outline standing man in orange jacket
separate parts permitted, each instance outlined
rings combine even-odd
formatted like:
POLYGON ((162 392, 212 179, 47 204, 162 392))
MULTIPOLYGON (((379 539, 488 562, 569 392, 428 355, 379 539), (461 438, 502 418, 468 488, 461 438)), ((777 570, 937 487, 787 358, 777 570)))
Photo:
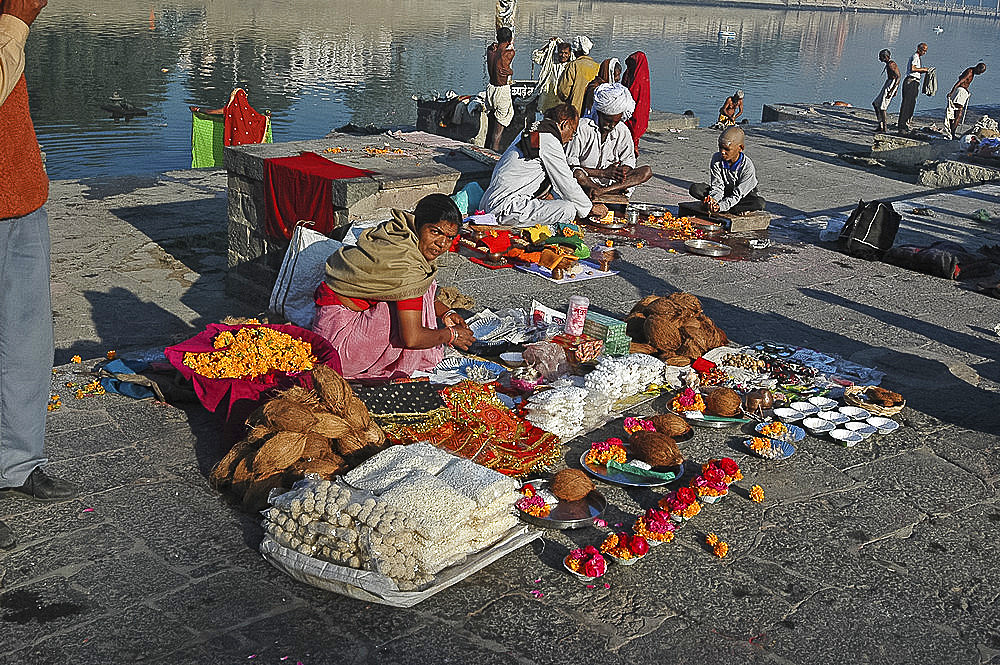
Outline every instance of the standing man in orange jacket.
MULTIPOLYGON (((46 475, 43 470, 45 425, 53 359, 53 331, 50 292, 50 240, 45 203, 48 197, 48 182, 29 111, 24 71, 24 45, 31 25, 48 0, 0 0, 0 495, 13 495, 54 502, 74 498, 78 492, 72 484, 46 475)), ((10 549, 17 543, 9 528, 0 521, 0 549, 10 549)))

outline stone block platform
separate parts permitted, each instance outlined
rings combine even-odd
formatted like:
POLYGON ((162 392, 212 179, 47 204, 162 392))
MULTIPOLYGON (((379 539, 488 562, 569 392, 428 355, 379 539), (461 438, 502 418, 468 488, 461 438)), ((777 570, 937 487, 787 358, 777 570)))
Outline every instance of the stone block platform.
POLYGON ((692 201, 678 203, 679 215, 699 218, 715 223, 722 223, 730 233, 736 233, 767 230, 770 224, 771 216, 765 211, 757 211, 744 215, 737 215, 726 213, 717 213, 710 215, 703 210, 698 202, 692 201))
POLYGON ((331 181, 336 227, 331 235, 341 237, 353 221, 388 218, 392 208, 411 208, 423 197, 432 193, 452 194, 475 180, 486 186, 493 168, 459 151, 463 143, 419 132, 366 136, 332 133, 322 139, 282 143, 246 145, 226 148, 225 160, 228 177, 228 238, 226 292, 265 307, 288 244, 287 240, 271 238, 265 231, 266 216, 264 182, 265 159, 294 156, 306 151, 314 152, 341 164, 372 171, 372 175, 331 181))

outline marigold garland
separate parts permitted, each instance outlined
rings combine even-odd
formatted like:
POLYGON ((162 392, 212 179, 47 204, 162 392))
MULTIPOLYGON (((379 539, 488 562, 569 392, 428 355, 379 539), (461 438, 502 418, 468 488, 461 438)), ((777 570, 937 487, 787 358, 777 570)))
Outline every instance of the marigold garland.
POLYGON ((311 370, 317 361, 308 342, 296 339, 285 333, 265 327, 242 327, 235 333, 226 330, 218 334, 213 341, 213 346, 220 351, 204 353, 185 353, 184 364, 206 378, 255 378, 273 371, 293 373, 311 370))

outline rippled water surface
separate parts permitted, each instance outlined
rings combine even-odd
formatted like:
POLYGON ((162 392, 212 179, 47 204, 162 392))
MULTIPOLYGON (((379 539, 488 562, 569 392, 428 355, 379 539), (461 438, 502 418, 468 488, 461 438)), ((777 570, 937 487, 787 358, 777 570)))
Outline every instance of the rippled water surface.
MULTIPOLYGON (((155 3, 60 0, 49 4, 35 24, 27 48, 29 85, 33 115, 52 178, 79 178, 188 168, 190 161, 190 105, 221 107, 234 85, 246 88, 255 108, 272 110, 274 141, 314 138, 348 122, 384 125, 413 124, 416 113, 411 95, 450 90, 473 94, 484 87, 483 48, 492 38, 494 3, 488 0, 341 0, 179 0, 155 3), (100 106, 115 90, 150 114, 127 122, 111 120, 100 106)), ((940 90, 934 100, 922 96, 917 109, 943 107, 943 97, 963 68, 984 59, 992 68, 973 84, 973 104, 1000 103, 1000 63, 992 61, 1000 46, 997 21, 983 19, 757 10, 619 2, 520 1, 518 6, 515 75, 523 79, 531 75, 530 52, 551 36, 590 35, 596 60, 645 50, 651 67, 653 108, 676 112, 691 109, 710 125, 724 97, 738 88, 746 89, 748 118, 758 122, 763 103, 842 100, 867 107, 882 82, 877 50, 889 47, 902 68, 918 41, 930 44, 924 63, 938 67, 940 90), (720 27, 737 32, 736 40, 718 41, 720 27), (939 35, 930 29, 939 23, 946 29, 939 35)))

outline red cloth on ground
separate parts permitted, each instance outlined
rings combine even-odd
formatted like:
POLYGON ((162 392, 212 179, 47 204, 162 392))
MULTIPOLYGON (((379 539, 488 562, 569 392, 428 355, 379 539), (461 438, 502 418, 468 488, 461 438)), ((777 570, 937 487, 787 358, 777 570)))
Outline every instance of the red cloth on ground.
MULTIPOLYGON (((218 351, 213 345, 213 339, 223 331, 235 331, 245 327, 261 327, 261 324, 228 325, 220 324, 209 324, 205 330, 192 338, 173 346, 167 347, 164 352, 167 359, 185 378, 192 381, 196 395, 206 409, 223 417, 228 420, 234 412, 245 418, 261 398, 263 393, 272 389, 285 389, 297 384, 312 389, 312 373, 289 374, 282 372, 273 372, 253 380, 245 379, 211 379, 198 374, 183 362, 185 353, 208 353, 218 351)), ((293 338, 310 342, 313 354, 319 363, 327 365, 339 373, 341 369, 339 354, 326 339, 308 330, 292 325, 269 324, 264 326, 289 335, 293 338)))
MULTIPOLYGON (((344 306, 338 299, 338 295, 323 281, 315 291, 315 304, 319 307, 333 305, 344 306)), ((423 306, 423 296, 399 301, 395 301, 397 306, 397 310, 403 310, 420 311, 423 306)), ((366 299, 355 298, 346 296, 339 296, 339 298, 345 298, 351 301, 363 311, 368 309, 377 303, 377 301, 366 299)))
POLYGON ((334 227, 331 180, 370 176, 375 172, 336 163, 312 152, 304 152, 299 155, 290 157, 265 159, 264 182, 266 202, 266 231, 271 237, 288 240, 298 220, 313 220, 313 230, 327 235, 334 227))
POLYGON ((637 51, 626 58, 626 71, 622 79, 622 84, 629 89, 636 104, 635 111, 626 123, 633 137, 636 153, 638 154, 639 139, 647 131, 650 111, 650 78, 647 59, 643 52, 637 51))
POLYGON ((234 146, 246 144, 262 144, 266 131, 268 117, 258 112, 249 104, 246 93, 243 89, 237 88, 233 93, 229 102, 224 109, 224 129, 223 142, 225 146, 234 146))

